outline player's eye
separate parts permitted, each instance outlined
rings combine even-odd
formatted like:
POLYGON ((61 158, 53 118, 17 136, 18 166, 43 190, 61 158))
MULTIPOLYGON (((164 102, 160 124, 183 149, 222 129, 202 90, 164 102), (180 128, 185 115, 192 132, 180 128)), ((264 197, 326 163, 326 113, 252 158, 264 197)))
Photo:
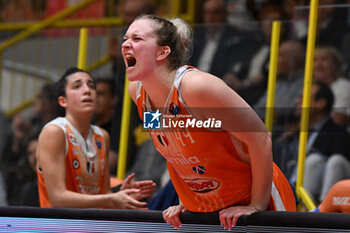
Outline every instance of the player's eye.
POLYGON ((73 87, 73 89, 77 89, 82 85, 78 84, 74 84, 73 87))

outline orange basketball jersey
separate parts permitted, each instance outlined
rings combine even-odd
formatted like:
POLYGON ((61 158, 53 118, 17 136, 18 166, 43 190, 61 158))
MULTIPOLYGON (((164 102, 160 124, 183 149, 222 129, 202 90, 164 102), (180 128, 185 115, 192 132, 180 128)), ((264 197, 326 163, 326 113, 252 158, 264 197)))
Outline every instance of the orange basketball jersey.
MULTIPOLYGON (((250 165, 240 160, 240 153, 248 153, 245 144, 231 136, 228 132, 220 130, 214 131, 208 129, 188 128, 180 128, 180 125, 165 128, 163 123, 161 129, 148 130, 158 151, 167 159, 169 174, 180 199, 189 211, 198 212, 211 212, 219 210, 232 205, 246 205, 250 204, 251 196, 251 188, 252 182, 250 165)), ((170 117, 174 121, 181 119, 185 115, 190 121, 194 119, 191 114, 190 110, 185 105, 180 90, 181 80, 187 72, 195 72, 198 70, 189 66, 183 66, 177 70, 174 82, 165 105, 161 112, 166 124, 170 117)), ((288 182, 276 165, 274 165, 273 174, 272 194, 269 209, 272 210, 295 210, 295 202, 293 193, 288 182)), ((140 117, 143 119, 145 111, 157 111, 151 108, 150 101, 140 81, 137 88, 137 104, 140 117)))
MULTIPOLYGON (((97 126, 91 126, 87 140, 84 140, 80 133, 69 122, 66 118, 59 117, 48 123, 45 127, 48 125, 55 125, 61 128, 65 134, 66 148, 66 157, 65 161, 66 173, 66 185, 67 189, 73 192, 76 192, 88 194, 104 194, 107 187, 105 187, 105 167, 106 151, 104 139, 102 132, 97 126)), ((51 205, 46 190, 46 185, 41 170, 46 168, 37 168, 38 184, 40 203, 40 207, 51 207, 51 205)))
POLYGON ((319 211, 322 212, 335 212, 350 213, 350 179, 346 179, 340 181, 333 185, 333 186, 330 190, 325 198, 322 202, 319 207, 319 211))

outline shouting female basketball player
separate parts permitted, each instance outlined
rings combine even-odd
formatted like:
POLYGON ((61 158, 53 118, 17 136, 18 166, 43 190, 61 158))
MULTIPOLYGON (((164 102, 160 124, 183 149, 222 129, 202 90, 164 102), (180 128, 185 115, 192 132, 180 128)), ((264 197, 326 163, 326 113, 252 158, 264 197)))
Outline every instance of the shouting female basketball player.
POLYGON ((191 54, 192 44, 192 30, 182 19, 169 20, 150 15, 146 15, 138 18, 132 23, 126 32, 122 46, 122 52, 126 66, 127 76, 130 82, 129 91, 132 98, 138 107, 139 115, 143 118, 145 112, 154 111, 151 121, 156 120, 160 113, 163 118, 169 117, 173 121, 179 121, 172 128, 169 126, 154 130, 148 130, 158 151, 167 159, 170 176, 181 202, 178 206, 170 207, 163 212, 164 220, 178 229, 181 225, 179 217, 180 213, 186 210, 194 212, 212 212, 219 211, 221 224, 226 228, 231 229, 241 215, 248 215, 257 211, 272 210, 295 210, 295 200, 290 186, 278 167, 274 165, 272 160, 271 137, 265 126, 248 104, 221 80, 216 77, 198 70, 186 64, 191 54), (221 124, 221 130, 203 129, 203 122, 214 119, 221 124), (181 123, 182 116, 188 116, 189 123, 181 123))

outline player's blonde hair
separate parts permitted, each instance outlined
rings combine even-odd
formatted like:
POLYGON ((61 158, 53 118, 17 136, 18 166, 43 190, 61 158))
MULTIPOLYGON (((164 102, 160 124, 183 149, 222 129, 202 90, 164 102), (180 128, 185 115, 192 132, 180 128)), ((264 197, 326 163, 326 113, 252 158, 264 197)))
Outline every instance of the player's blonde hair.
POLYGON ((148 19, 154 22, 156 26, 155 28, 155 32, 158 37, 157 43, 161 46, 170 46, 171 51, 168 57, 168 61, 170 69, 175 69, 183 65, 187 64, 189 59, 192 54, 193 40, 193 33, 192 29, 184 20, 180 18, 176 18, 169 20, 153 15, 144 15, 137 18, 136 20, 141 19, 148 19))

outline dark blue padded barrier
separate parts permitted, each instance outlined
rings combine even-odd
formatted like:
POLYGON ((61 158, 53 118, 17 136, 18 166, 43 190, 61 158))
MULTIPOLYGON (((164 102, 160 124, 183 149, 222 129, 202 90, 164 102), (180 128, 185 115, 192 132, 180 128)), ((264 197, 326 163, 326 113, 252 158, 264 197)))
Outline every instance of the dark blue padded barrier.
MULTIPOLYGON (((160 211, 111 210, 89 209, 51 208, 11 207, 0 207, 0 232, 34 232, 38 233, 43 232, 228 232, 219 225, 219 218, 217 213, 204 214, 200 213, 185 213, 180 216, 183 224, 179 231, 164 222, 160 211)), ((239 220, 237 226, 233 228, 231 232, 350 232, 350 214, 332 213, 287 212, 260 212, 247 216, 242 216, 239 220)))

